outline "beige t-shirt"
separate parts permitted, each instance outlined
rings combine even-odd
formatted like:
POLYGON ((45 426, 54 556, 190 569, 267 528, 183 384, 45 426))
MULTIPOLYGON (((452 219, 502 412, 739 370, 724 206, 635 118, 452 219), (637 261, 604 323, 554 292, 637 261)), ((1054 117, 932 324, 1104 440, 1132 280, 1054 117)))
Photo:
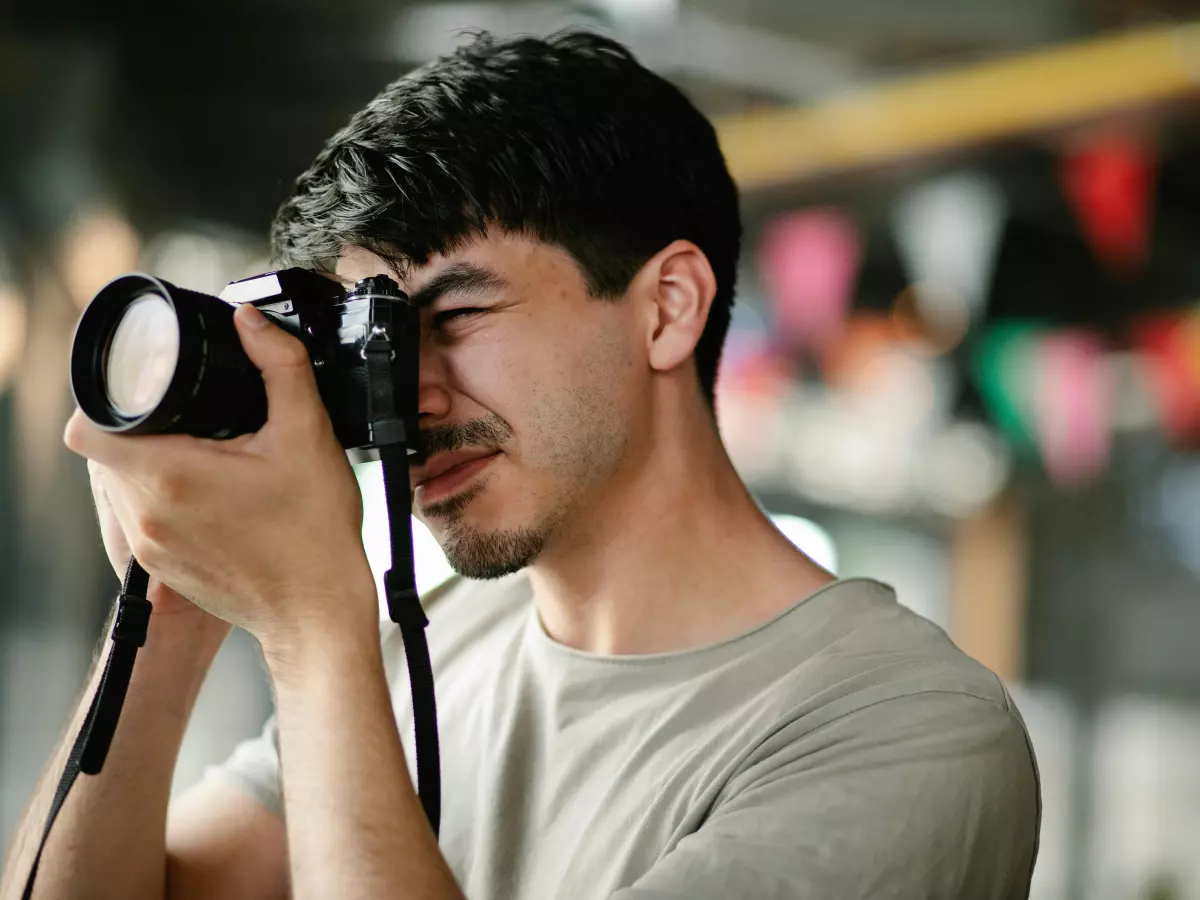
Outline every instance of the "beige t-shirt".
MULTIPOLYGON (((1027 897, 1040 820, 1039 783, 1025 728, 1000 680, 958 650, 940 629, 897 603, 891 588, 865 578, 837 581, 745 635, 686 652, 605 658, 567 648, 547 637, 535 612, 528 579, 518 574, 495 582, 455 581, 426 601, 438 700, 443 792, 441 848, 469 900, 730 900, 734 898, 1010 900, 1027 897)), ((281 810, 276 733, 271 721, 261 737, 241 745, 210 777, 232 777, 278 814, 281 810)), ((396 716, 413 772, 408 678, 398 629, 383 625, 383 647, 396 716)))

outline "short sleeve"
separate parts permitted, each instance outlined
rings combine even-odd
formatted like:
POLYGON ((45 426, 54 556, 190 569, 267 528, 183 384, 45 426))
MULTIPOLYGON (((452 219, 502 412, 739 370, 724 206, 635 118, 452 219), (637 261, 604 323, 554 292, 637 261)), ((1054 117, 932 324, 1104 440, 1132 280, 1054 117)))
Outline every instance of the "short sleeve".
POLYGON ((278 735, 276 718, 272 716, 267 721, 261 734, 238 745, 224 764, 207 767, 203 780, 222 780, 248 792, 270 811, 282 818, 283 812, 278 735))
POLYGON ((989 700, 951 692, 925 692, 886 700, 850 713, 789 741, 718 801, 702 826, 682 839, 632 885, 611 895, 610 900, 722 900, 733 897, 845 900, 868 897, 901 900, 1011 900, 1027 897, 1037 846, 1040 805, 1036 766, 1023 724, 1015 712, 989 700))

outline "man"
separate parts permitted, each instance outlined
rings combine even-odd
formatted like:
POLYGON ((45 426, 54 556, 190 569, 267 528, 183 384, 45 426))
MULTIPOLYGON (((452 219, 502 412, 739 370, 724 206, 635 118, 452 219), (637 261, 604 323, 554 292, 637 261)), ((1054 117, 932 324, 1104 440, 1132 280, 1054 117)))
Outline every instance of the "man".
MULTIPOLYGON (((78 785, 46 853, 39 897, 587 898, 1024 898, 1036 851, 1039 805, 1035 766, 1020 719, 1000 682, 872 580, 837 581, 791 546, 756 506, 730 465, 713 422, 713 383, 731 308, 739 243, 737 198, 710 125, 681 94, 606 39, 577 34, 496 44, 485 38, 392 84, 328 144, 279 213, 272 238, 286 263, 330 267, 343 282, 390 271, 423 307, 419 408, 424 462, 414 470, 415 506, 464 577, 425 599, 437 683, 445 801, 439 845, 423 817, 404 756, 412 735, 401 642, 390 624, 379 634, 373 582, 360 541, 361 504, 299 344, 246 308, 235 316, 243 344, 267 383, 270 419, 260 433, 228 442, 100 434, 76 414, 66 444, 90 459, 106 543, 118 571, 130 547, 154 578, 152 622, 106 771, 78 785), (261 739, 248 743, 167 811, 171 770, 196 691, 231 622, 258 637, 275 688, 277 713, 261 739)), ((66 745, 39 789, 8 868, 5 898, 18 890, 66 745)))

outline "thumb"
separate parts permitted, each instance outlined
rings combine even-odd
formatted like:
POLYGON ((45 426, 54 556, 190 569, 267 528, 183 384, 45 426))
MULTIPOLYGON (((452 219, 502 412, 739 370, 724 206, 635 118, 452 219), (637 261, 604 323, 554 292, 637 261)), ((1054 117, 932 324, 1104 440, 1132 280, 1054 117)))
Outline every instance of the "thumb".
POLYGON ((261 372, 267 395, 269 421, 276 422, 292 420, 307 421, 318 410, 323 410, 307 351, 301 341, 274 324, 260 311, 250 304, 243 304, 235 310, 234 319, 243 348, 250 360, 261 372))

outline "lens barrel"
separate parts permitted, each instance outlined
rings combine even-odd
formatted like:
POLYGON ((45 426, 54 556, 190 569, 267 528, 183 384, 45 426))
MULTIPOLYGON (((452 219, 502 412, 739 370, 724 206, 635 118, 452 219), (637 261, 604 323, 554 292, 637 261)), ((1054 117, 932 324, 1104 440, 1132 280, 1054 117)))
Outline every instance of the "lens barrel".
MULTIPOLYGON (((70 376, 72 390, 79 408, 99 429, 119 433, 181 433, 210 438, 228 438, 257 430, 266 422, 266 399, 261 375, 243 351, 233 320, 234 306, 216 297, 184 289, 149 275, 133 274, 119 277, 102 288, 83 313, 77 327, 71 353, 70 376), (114 336, 133 303, 149 295, 164 300, 173 311, 178 331, 178 350, 174 371, 159 401, 147 410, 131 412, 114 403, 107 380, 114 336)), ((136 365, 138 361, 136 346, 123 346, 122 366, 136 365)), ((150 352, 143 364, 152 365, 150 352)))

